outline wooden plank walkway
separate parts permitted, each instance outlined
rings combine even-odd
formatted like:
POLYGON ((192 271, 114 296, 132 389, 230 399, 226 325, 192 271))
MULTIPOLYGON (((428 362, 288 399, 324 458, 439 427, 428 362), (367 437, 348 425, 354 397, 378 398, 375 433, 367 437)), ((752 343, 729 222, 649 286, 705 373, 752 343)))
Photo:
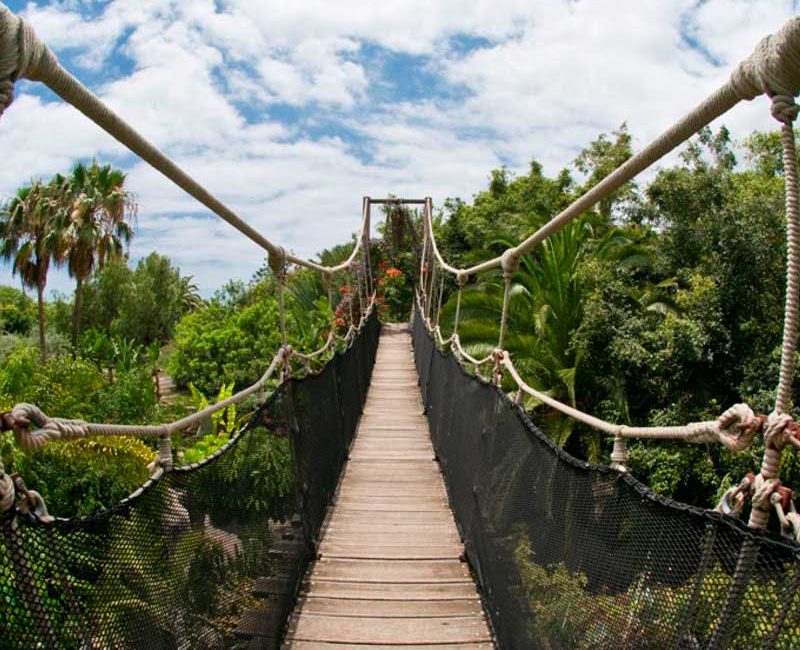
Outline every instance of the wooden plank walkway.
POLYGON ((293 650, 388 649, 487 650, 494 648, 475 585, 466 564, 461 561, 463 549, 447 500, 445 488, 421 408, 408 328, 384 326, 365 408, 319 548, 319 558, 310 571, 296 609, 290 621, 284 646, 293 650))

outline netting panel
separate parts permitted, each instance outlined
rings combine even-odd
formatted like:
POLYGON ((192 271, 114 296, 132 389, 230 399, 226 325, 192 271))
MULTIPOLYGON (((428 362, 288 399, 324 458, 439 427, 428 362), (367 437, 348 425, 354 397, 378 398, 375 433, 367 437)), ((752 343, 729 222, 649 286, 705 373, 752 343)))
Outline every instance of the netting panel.
POLYGON ((225 452, 203 464, 176 469, 148 485, 141 495, 91 517, 44 524, 10 512, 0 523, 0 649, 27 650, 34 648, 164 650, 276 647, 292 603, 357 423, 374 358, 380 326, 375 313, 347 351, 335 357, 320 374, 287 382, 275 391, 225 452), (276 497, 275 481, 281 471, 295 478, 293 488, 276 497))
POLYGON ((444 471, 451 503, 500 645, 503 649, 608 648, 706 648, 719 620, 742 546, 749 543, 757 556, 739 605, 726 630, 725 648, 800 648, 800 549, 771 534, 751 532, 737 520, 660 498, 637 480, 604 467, 593 466, 567 455, 539 430, 526 414, 494 387, 465 372, 453 356, 438 352, 419 315, 414 318, 415 356, 434 445, 444 471))

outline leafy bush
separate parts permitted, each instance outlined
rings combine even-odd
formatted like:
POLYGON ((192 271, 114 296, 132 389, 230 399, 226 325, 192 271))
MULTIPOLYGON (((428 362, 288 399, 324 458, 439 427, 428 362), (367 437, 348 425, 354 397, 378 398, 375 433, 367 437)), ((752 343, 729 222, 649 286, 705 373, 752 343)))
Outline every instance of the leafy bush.
POLYGON ((216 392, 222 384, 232 382, 239 386, 249 385, 258 379, 280 344, 280 334, 278 325, 277 304, 274 298, 266 297, 238 311, 213 303, 205 308, 185 316, 175 327, 175 346, 167 365, 168 371, 178 385, 186 386, 191 382, 204 393, 216 392))
POLYGON ((19 290, 9 286, 0 286, 0 331, 8 334, 27 335, 37 322, 37 314, 35 302, 19 290))
POLYGON ((29 402, 37 405, 47 414, 54 417, 78 418, 96 421, 116 421, 139 422, 146 420, 151 416, 155 406, 155 393, 152 379, 146 369, 135 368, 117 373, 114 382, 105 376, 94 364, 82 358, 72 359, 64 356, 54 357, 41 365, 36 347, 20 344, 8 355, 5 366, 0 371, 0 394, 4 395, 8 406, 17 402, 29 402))
POLYGON ((14 445, 11 434, 3 434, 0 450, 8 471, 20 473, 24 478, 28 487, 40 491, 51 513, 60 516, 86 515, 96 510, 109 507, 128 495, 144 482, 149 476, 147 465, 154 460, 156 453, 142 441, 127 437, 102 437, 50 443, 36 452, 25 453, 14 445))

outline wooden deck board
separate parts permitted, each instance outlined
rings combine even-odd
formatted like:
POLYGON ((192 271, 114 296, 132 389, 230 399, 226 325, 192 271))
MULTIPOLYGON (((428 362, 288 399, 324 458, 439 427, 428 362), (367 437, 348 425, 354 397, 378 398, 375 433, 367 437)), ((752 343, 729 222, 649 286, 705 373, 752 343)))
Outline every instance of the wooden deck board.
POLYGON ((471 643, 490 640, 487 627, 480 614, 470 617, 432 617, 404 618, 324 616, 302 612, 290 625, 290 639, 358 644, 365 643, 390 643, 401 641, 406 644, 415 643, 471 643))
MULTIPOLYGON (((400 645, 396 644, 359 644, 356 650, 494 650, 494 645, 490 642, 484 642, 482 643, 475 643, 463 644, 459 643, 451 644, 416 644, 412 645, 404 644, 400 645)), ((293 641, 289 647, 295 650, 342 650, 343 646, 338 642, 293 641)))
POLYGON ((283 647, 295 650, 334 650, 356 646, 359 650, 403 648, 421 650, 488 650, 494 647, 472 576, 462 559, 463 547, 448 504, 447 494, 422 412, 408 331, 390 328, 382 333, 375 367, 364 410, 318 550, 319 557, 304 581, 301 596, 289 625, 283 647))
POLYGON ((378 617, 392 618, 447 617, 480 616, 482 611, 480 602, 476 599, 446 600, 391 600, 345 599, 309 597, 299 604, 301 613, 333 616, 378 617))

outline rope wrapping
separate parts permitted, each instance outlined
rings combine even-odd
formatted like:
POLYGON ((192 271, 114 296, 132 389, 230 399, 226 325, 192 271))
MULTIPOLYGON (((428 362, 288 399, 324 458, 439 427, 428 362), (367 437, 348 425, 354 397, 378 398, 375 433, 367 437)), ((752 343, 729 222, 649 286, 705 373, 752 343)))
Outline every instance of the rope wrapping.
POLYGON ((13 93, 15 81, 24 78, 44 81, 58 66, 55 56, 50 50, 37 36, 33 28, 18 16, 12 13, 4 4, 0 3, 0 117, 11 104, 14 97, 13 93))
POLYGON ((778 93, 792 97, 800 94, 800 17, 793 17, 774 33, 763 38, 750 56, 738 65, 731 75, 730 82, 741 99, 750 100, 762 94, 778 93))

